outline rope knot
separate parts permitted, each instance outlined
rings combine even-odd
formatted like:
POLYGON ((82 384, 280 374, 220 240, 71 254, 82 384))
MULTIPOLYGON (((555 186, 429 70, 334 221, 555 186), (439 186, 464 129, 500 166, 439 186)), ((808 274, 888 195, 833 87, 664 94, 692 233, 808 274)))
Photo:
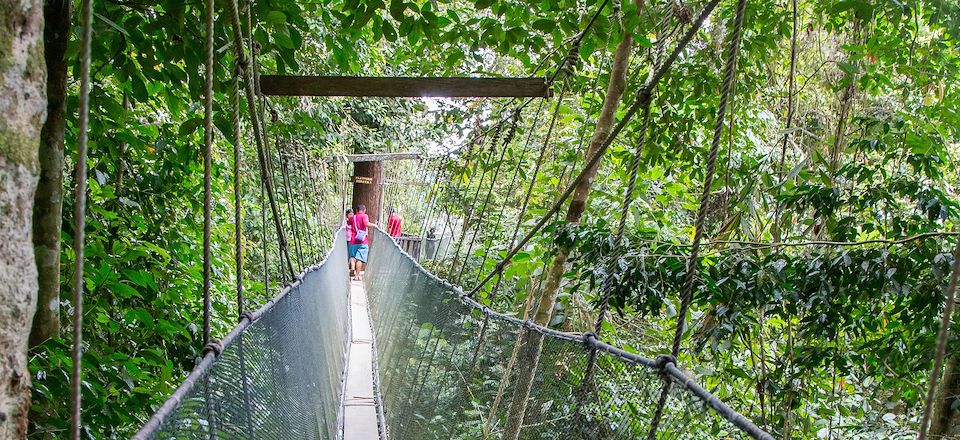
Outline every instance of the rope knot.
POLYGON ((580 62, 580 55, 579 51, 581 46, 581 41, 577 40, 568 52, 565 58, 564 63, 562 70, 564 74, 568 76, 572 76, 575 72, 580 62))
POLYGON ((210 353, 213 353, 215 357, 219 357, 223 350, 223 346, 220 340, 214 339, 209 342, 203 347, 202 352, 203 357, 210 353))
POLYGON ((253 312, 249 311, 245 311, 241 313, 240 313, 238 317, 238 321, 242 321, 243 319, 247 319, 251 324, 254 320, 254 317, 253 312))
POLYGON ((654 364, 657 369, 662 372, 666 369, 667 365, 671 364, 676 365, 676 358, 671 355, 658 355, 654 360, 654 364))
POLYGON ((249 63, 246 57, 239 57, 236 62, 235 65, 234 73, 236 77, 241 78, 243 77, 247 68, 249 63))

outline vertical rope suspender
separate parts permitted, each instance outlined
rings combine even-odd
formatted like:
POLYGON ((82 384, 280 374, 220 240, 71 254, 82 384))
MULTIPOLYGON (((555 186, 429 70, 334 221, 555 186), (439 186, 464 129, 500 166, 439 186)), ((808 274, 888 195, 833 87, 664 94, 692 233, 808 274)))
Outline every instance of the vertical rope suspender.
MULTIPOLYGON (((711 146, 707 161, 702 192, 695 225, 695 232, 687 263, 685 276, 681 294, 681 304, 678 312, 676 329, 671 350, 672 359, 660 359, 659 364, 665 367, 669 364, 674 364, 679 353, 685 327, 685 320, 692 300, 695 274, 697 270, 699 249, 701 243, 708 204, 724 125, 728 102, 732 93, 741 38, 746 0, 738 0, 733 27, 730 38, 723 82, 711 146)), ((656 409, 647 438, 649 440, 655 439, 672 383, 671 379, 664 379, 656 409)))
POLYGON ((82 346, 84 263, 86 192, 89 113, 90 75, 92 28, 92 0, 82 0, 81 73, 81 81, 79 101, 78 146, 75 182, 76 186, 74 214, 74 250, 75 254, 73 288, 73 305, 74 309, 73 322, 71 389, 71 422, 70 431, 71 439, 80 440, 81 417, 82 346))
POLYGON ((204 122, 204 153, 203 204, 204 219, 203 236, 203 342, 205 346, 211 342, 210 336, 211 320, 211 300, 210 296, 211 284, 211 197, 211 190, 212 178, 211 174, 212 160, 213 128, 212 114, 213 108, 213 91, 214 13, 214 0, 205 0, 205 81, 204 122))

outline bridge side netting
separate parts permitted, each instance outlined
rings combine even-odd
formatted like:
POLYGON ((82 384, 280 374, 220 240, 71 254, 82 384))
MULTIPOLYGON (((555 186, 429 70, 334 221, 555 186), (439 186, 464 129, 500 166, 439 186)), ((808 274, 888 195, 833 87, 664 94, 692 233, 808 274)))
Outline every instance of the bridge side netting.
POLYGON ((190 375, 197 380, 188 380, 167 405, 181 401, 167 414, 158 414, 145 428, 141 438, 172 439, 337 439, 345 355, 349 336, 347 256, 345 236, 341 230, 331 252, 323 263, 308 270, 300 283, 292 285, 288 292, 256 313, 257 319, 247 327, 233 332, 221 355, 206 368, 203 363, 190 375))
MULTIPOLYGON (((365 278, 377 344, 379 384, 387 433, 391 439, 462 439, 501 438, 514 394, 513 383, 518 371, 532 367, 520 358, 509 368, 522 322, 493 312, 463 298, 463 293, 429 274, 406 255, 384 233, 376 231, 365 278), (486 317, 486 331, 480 331, 486 317)), ((629 439, 646 437, 662 384, 662 376, 650 366, 600 351, 592 384, 583 383, 589 349, 579 336, 539 329, 544 334, 542 353, 520 434, 522 439, 629 439)), ((720 439, 748 437, 687 391, 681 384, 674 384, 658 434, 661 439, 720 439)))

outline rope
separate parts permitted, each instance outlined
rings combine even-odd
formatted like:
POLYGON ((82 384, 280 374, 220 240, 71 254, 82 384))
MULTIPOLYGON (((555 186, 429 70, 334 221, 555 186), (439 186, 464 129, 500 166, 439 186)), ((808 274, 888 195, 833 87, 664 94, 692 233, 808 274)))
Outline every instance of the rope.
POLYGON ((579 59, 579 48, 588 31, 590 30, 605 7, 609 2, 609 0, 604 0, 597 8, 586 26, 578 35, 574 40, 568 53, 561 61, 553 75, 548 79, 547 84, 551 86, 561 72, 571 73, 572 65, 576 63, 579 59))
MULTIPOLYGON (((272 181, 270 180, 267 168, 264 144, 265 140, 260 124, 256 107, 253 74, 254 69, 245 69, 246 84, 245 91, 248 109, 251 116, 251 122, 257 147, 258 160, 260 168, 261 178, 264 182, 267 195, 269 200, 281 253, 285 256, 285 265, 291 279, 297 278, 288 251, 286 237, 281 224, 272 181)), ((246 60, 246 56, 243 52, 243 44, 240 21, 237 7, 236 0, 228 0, 227 5, 233 32, 233 44, 237 57, 246 60)))
MULTIPOLYGON (((681 303, 678 313, 678 319, 671 350, 671 354, 674 359, 678 357, 685 327, 685 319, 692 301, 694 280, 698 265, 698 253, 704 230, 704 223, 717 161, 718 151, 722 136, 728 101, 733 93, 733 84, 735 79, 737 62, 743 25, 746 0, 738 0, 734 24, 731 35, 719 105, 709 154, 706 167, 702 192, 695 224, 695 233, 687 262, 685 277, 681 293, 681 303)), ((663 412, 672 382, 665 379, 647 439, 654 440, 663 412)))
POLYGON ((522 240, 514 246, 486 277, 470 292, 471 297, 496 275, 503 271, 517 253, 549 222, 550 218, 562 208, 565 201, 575 190, 591 169, 599 163, 606 151, 641 107, 656 86, 659 81, 669 70, 680 54, 686 47, 718 4, 720 0, 711 0, 704 7, 704 9, 678 43, 674 50, 665 60, 663 64, 656 68, 647 83, 638 91, 638 95, 634 103, 627 111, 621 120, 614 128, 592 158, 588 161, 574 180, 568 185, 566 189, 522 240))
POLYGON ((73 288, 73 326, 71 388, 71 439, 80 440, 81 416, 82 346, 83 302, 86 192, 89 113, 89 98, 91 83, 90 67, 91 63, 92 17, 92 0, 82 0, 81 71, 81 81, 79 101, 78 148, 75 180, 76 184, 74 220, 74 250, 75 254, 73 288))
MULTIPOLYGON (((466 211, 466 216, 462 223, 460 240, 458 241, 453 260, 447 275, 448 279, 455 272, 458 264, 461 249, 471 222, 476 206, 482 186, 487 174, 486 166, 483 165, 485 161, 481 153, 474 168, 474 174, 478 168, 483 168, 478 181, 476 189, 470 209, 466 211)), ((499 140, 503 127, 502 121, 497 124, 496 129, 490 143, 490 150, 487 155, 488 157, 492 155, 499 140)), ((466 191, 469 194, 469 182, 466 191)), ((465 265, 466 256, 465 255, 463 263, 465 265)))
POLYGON ((214 15, 214 0, 205 0, 206 10, 205 33, 205 48, 206 52, 205 69, 205 75, 204 134, 204 179, 203 184, 204 202, 203 251, 203 344, 210 344, 211 320, 211 300, 210 296, 211 284, 211 216, 212 198, 211 189, 212 179, 211 172, 212 160, 213 126, 212 116, 213 108, 213 89, 214 15))
MULTIPOLYGON (((457 278, 457 284, 460 284, 467 267, 467 261, 474 247, 478 233, 482 228, 482 222, 486 213, 496 182, 496 177, 498 176, 508 149, 515 135, 518 121, 520 116, 519 111, 515 111, 511 118, 511 122, 506 135, 501 142, 502 146, 500 155, 493 173, 493 176, 478 217, 481 222, 474 230, 471 238, 470 243, 464 256, 464 260, 457 278)), ((482 272, 482 265, 480 269, 482 272)))
POLYGON ((235 58, 235 71, 230 104, 232 115, 233 137, 233 168, 234 224, 235 228, 234 235, 236 281, 237 309, 238 317, 244 313, 245 309, 243 283, 243 253, 242 232, 241 181, 242 141, 239 103, 241 71, 244 67, 239 58, 235 58))
POLYGON ((945 305, 942 313, 940 327, 938 333, 934 364, 930 374, 918 439, 922 440, 926 439, 932 415, 937 385, 941 375, 949 336, 958 284, 958 278, 960 278, 960 240, 954 250, 954 259, 945 297, 945 305))
MULTIPOLYGON (((508 198, 515 193, 518 178, 527 154, 527 144, 521 149, 521 153, 507 188, 507 196, 508 198)), ((479 282, 483 272, 483 268, 487 263, 491 246, 485 246, 483 255, 476 278, 473 283, 479 282)), ((497 216, 497 220, 493 231, 499 231, 503 221, 504 214, 509 203, 505 200, 502 204, 497 216)), ((531 125, 531 132, 536 125, 531 125)), ((521 117, 517 112, 517 118, 521 117)), ((539 113, 536 118, 539 118, 539 113)))
POLYGON ((277 150, 278 159, 280 163, 281 183, 287 208, 286 210, 290 229, 292 233, 293 242, 299 267, 304 267, 304 259, 303 248, 300 229, 296 220, 299 217, 297 213, 296 202, 291 191, 288 163, 284 149, 281 145, 279 134, 274 134, 274 145, 277 150))
MULTIPOLYGON (((609 309, 609 304, 613 289, 615 274, 619 268, 619 255, 625 233, 626 223, 630 208, 635 198, 634 194, 640 161, 651 119, 650 111, 651 99, 647 99, 642 111, 642 121, 638 136, 637 145, 632 158, 628 182, 624 195, 619 222, 612 246, 613 254, 601 289, 603 294, 597 319, 594 328, 594 332, 598 337, 602 332, 602 327, 609 309)), ((596 350, 590 350, 585 377, 590 378, 594 370, 596 355, 596 350)))

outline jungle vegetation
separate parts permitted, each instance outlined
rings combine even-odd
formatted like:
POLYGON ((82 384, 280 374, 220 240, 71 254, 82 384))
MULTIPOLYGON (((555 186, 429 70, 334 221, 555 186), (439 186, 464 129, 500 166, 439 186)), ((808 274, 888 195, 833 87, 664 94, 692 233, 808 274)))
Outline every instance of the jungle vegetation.
MULTIPOLYGON (((721 145, 682 363, 708 388, 779 438, 914 438, 926 390, 960 218, 960 7, 956 0, 777 0, 748 2, 734 98, 721 145)), ((88 438, 124 438, 135 432, 192 367, 201 354, 203 45, 203 2, 183 0, 106 0, 94 2, 88 219, 86 227, 83 422, 88 438)), ((432 185, 400 187, 386 193, 414 234, 446 214, 480 231, 467 257, 447 251, 429 265, 448 277, 456 266, 460 283, 470 288, 509 248, 515 223, 524 231, 537 221, 579 170, 597 124, 622 35, 629 35, 623 101, 612 116, 618 121, 640 86, 706 2, 699 0, 610 1, 575 50, 579 60, 558 76, 554 97, 525 107, 517 119, 513 141, 502 156, 476 136, 511 118, 509 100, 469 100, 272 98, 261 102, 279 194, 298 268, 322 259, 342 215, 348 169, 341 156, 352 153, 418 151, 437 160, 391 164, 391 179, 411 181, 425 175, 445 176, 432 185), (478 200, 470 184, 502 162, 506 170, 494 181, 492 201, 478 200), (521 180, 536 178, 528 209, 520 211, 523 193, 510 186, 510 172, 519 164, 521 180), (471 215, 481 204, 500 209, 500 215, 471 215), (542 167, 533 174, 538 149, 546 148, 542 167), (468 162, 465 153, 474 142, 479 152, 468 162)), ((634 204, 629 208, 625 243, 612 247, 640 119, 632 120, 603 158, 579 222, 554 221, 509 264, 496 299, 487 285, 480 298, 500 310, 521 312, 528 296, 541 290, 559 248, 570 254, 560 271, 549 325, 568 331, 591 331, 611 258, 617 261, 605 338, 645 356, 668 352, 719 98, 725 43, 736 2, 724 0, 652 94, 651 125, 642 150, 634 204)), ((400 76, 550 76, 603 1, 593 0, 315 0, 257 0, 242 2, 260 74, 400 76)), ((40 149, 57 178, 41 180, 41 190, 62 201, 62 229, 35 223, 34 235, 59 244, 59 262, 41 264, 41 300, 60 297, 60 310, 36 316, 45 321, 28 356, 32 388, 29 439, 65 438, 69 414, 71 246, 80 62, 78 16, 64 1, 47 0, 46 22, 60 31, 45 34, 47 70, 61 72, 63 156, 40 149)), ((214 333, 223 334, 236 322, 233 257, 231 109, 218 106, 214 114, 214 333)), ((245 117, 241 165, 246 289, 253 307, 271 296, 284 282, 245 117)), ((952 336, 932 429, 938 435, 957 435, 960 426, 960 343, 952 336)), ((230 103, 235 73, 229 21, 220 13, 216 22, 215 101, 230 103)), ((59 99, 50 79, 47 99, 59 99)))

